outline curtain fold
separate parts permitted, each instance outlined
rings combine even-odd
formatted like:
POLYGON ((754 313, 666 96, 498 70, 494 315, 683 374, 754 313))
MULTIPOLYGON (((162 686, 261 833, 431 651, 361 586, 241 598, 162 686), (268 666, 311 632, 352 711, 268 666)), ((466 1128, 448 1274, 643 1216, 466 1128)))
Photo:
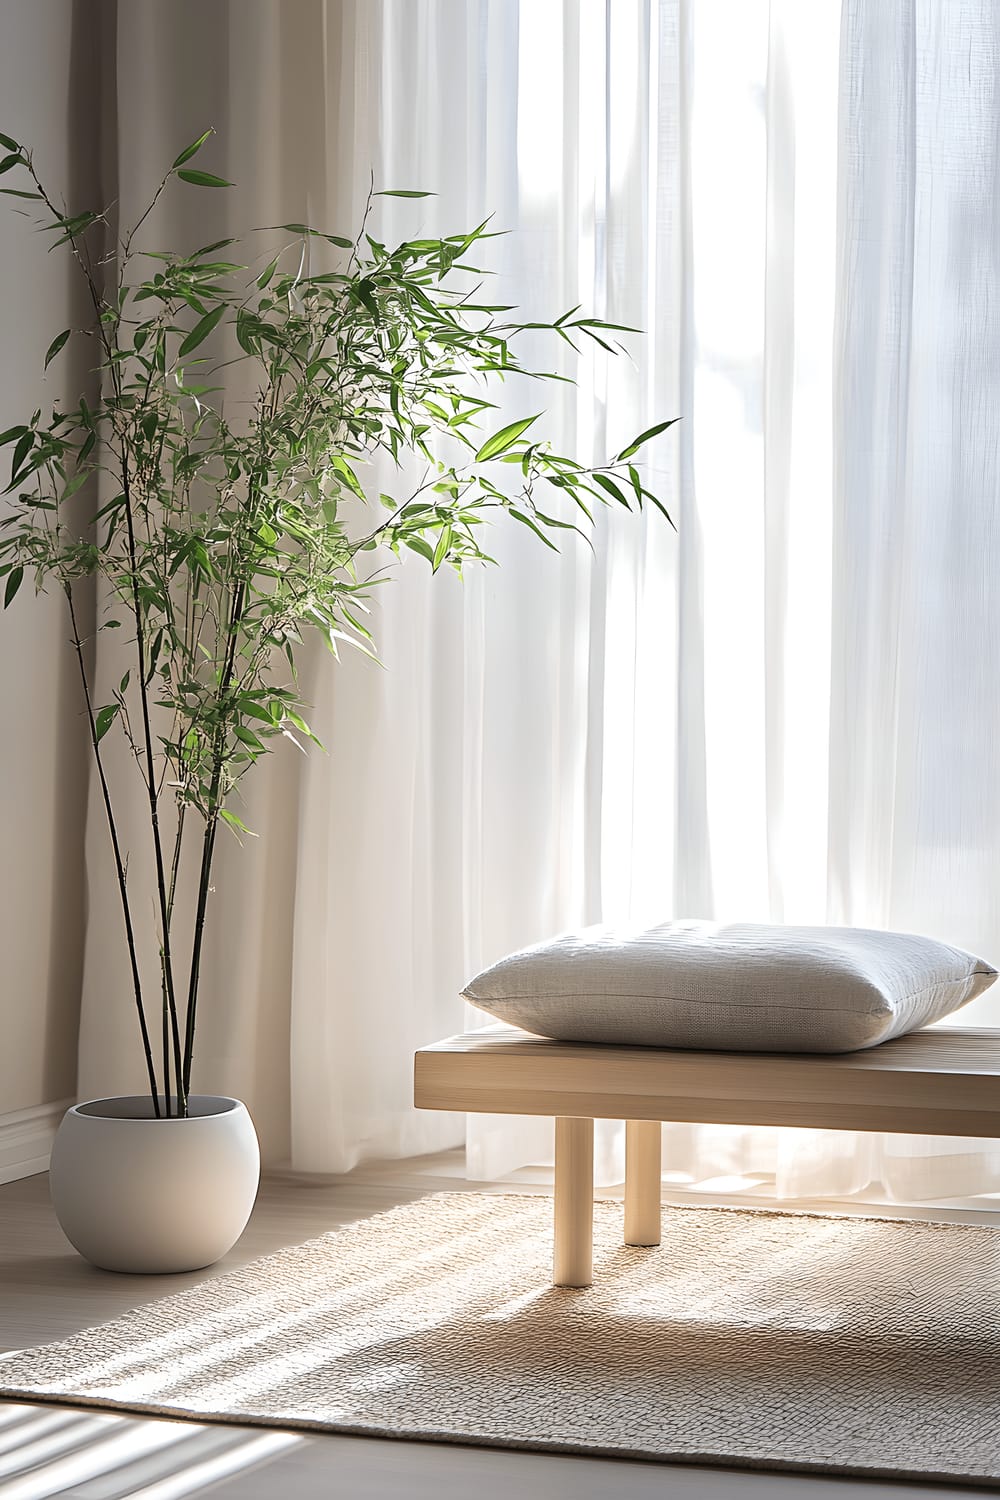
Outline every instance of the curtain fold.
MULTIPOLYGON (((149 227, 149 240, 203 241, 250 225, 305 219, 345 233, 357 226, 369 184, 434 190, 433 200, 379 200, 379 236, 456 232, 495 214, 496 297, 544 318, 576 305, 638 329, 625 360, 539 354, 578 384, 545 389, 548 432, 585 460, 615 451, 637 430, 670 416, 684 419, 652 448, 652 484, 674 517, 600 515, 593 550, 571 542, 555 557, 516 527, 496 527, 497 570, 433 580, 415 559, 380 594, 374 625, 385 669, 309 654, 305 676, 327 756, 278 753, 248 780, 245 819, 261 836, 247 848, 225 847, 216 881, 195 1084, 246 1098, 270 1159, 312 1172, 343 1171, 365 1157, 415 1154, 467 1141, 470 1175, 488 1178, 552 1154, 549 1124, 417 1114, 410 1105, 412 1049, 474 1020, 457 997, 465 977, 505 952, 578 922, 682 916, 838 922, 925 930, 997 957, 1000 919, 990 859, 998 834, 996 549, 996 106, 987 84, 997 48, 992 17, 969 0, 942 11, 850 0, 805 8, 790 0, 412 0, 133 2, 117 11, 118 182, 123 217, 182 145, 214 123, 213 158, 239 186, 230 194, 172 198, 149 227)), ((878 1180, 899 1199, 1000 1187, 1000 1165, 985 1147, 836 1134, 678 1126, 666 1131, 672 1182, 770 1183, 779 1195, 845 1195, 878 1180)), ((91 798, 91 911, 80 1056, 83 1093, 141 1085, 96 802, 91 798)), ((598 1145, 601 1176, 621 1178, 620 1128, 607 1126, 598 1145)), ((962 1020, 998 1018, 989 993, 962 1020)), ((502 398, 520 412, 536 393, 522 389, 502 398)))

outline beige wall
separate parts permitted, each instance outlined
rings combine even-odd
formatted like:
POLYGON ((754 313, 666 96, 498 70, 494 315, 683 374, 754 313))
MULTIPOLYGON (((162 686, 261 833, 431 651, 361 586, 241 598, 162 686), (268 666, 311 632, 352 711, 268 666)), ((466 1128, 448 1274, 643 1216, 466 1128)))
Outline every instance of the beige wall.
MULTIPOLYGON (((0 1117, 65 1098, 75 1093, 77 1032, 86 893, 83 856, 87 748, 60 599, 36 599, 27 584, 0 622, 0 1117)), ((104 3, 84 7, 71 0, 0 0, 0 129, 31 146, 39 173, 65 194, 70 207, 88 206, 96 185, 98 39, 94 26, 104 3)), ((0 198, 0 429, 27 419, 34 408, 83 387, 87 365, 85 349, 53 366, 46 380, 40 375, 44 352, 55 333, 86 316, 72 268, 61 251, 46 255, 46 244, 28 220, 8 210, 18 199, 0 198)), ((9 476, 10 449, 0 459, 0 486, 9 476)))

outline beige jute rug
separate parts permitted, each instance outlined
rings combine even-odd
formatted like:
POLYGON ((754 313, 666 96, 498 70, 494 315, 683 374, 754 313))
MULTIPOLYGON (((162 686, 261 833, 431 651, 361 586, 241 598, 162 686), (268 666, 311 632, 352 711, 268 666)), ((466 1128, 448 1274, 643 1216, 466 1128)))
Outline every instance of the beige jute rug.
POLYGON ((551 1201, 536 1196, 434 1195, 282 1251, 68 1339, 0 1359, 1 1395, 248 1423, 651 1459, 968 1481, 1000 1489, 1000 1231, 962 1225, 695 1208, 665 1210, 663 1246, 650 1250, 623 1247, 620 1204, 598 1202, 595 1213, 595 1283, 585 1290, 551 1288, 551 1201))

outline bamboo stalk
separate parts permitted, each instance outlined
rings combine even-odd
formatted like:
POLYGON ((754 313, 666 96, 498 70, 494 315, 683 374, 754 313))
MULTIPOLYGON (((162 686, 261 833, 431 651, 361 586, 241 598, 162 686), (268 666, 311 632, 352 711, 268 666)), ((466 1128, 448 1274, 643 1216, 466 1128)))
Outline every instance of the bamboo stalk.
MULTIPOLYGON (((220 807, 220 792, 224 750, 224 726, 217 733, 202 852, 194 930, 186 1016, 183 1076, 185 1094, 189 1089, 192 1063, 204 928, 220 807)), ((246 597, 245 585, 239 584, 233 603, 229 621, 226 664, 219 686, 217 701, 223 703, 232 683, 240 628, 246 597)))
POLYGON ((186 1091, 182 1086, 182 1066, 179 1027, 174 986, 170 936, 170 915, 167 908, 167 893, 162 843, 159 824, 158 798, 153 751, 148 689, 146 678, 145 640, 142 610, 136 573, 136 547, 132 496, 129 472, 127 445, 123 441, 119 456, 121 461, 132 603, 136 629, 136 647, 138 658, 138 687, 142 712, 147 793, 156 871, 157 898, 160 914, 163 957, 163 975, 174 1053, 174 1067, 177 1084, 177 1113, 182 1116, 187 1114, 186 1091))
POLYGON ((80 672, 91 738, 112 845, 127 937, 134 993, 154 1110, 158 1118, 160 1113, 156 1075, 147 1023, 144 1010, 133 923, 127 889, 127 880, 112 802, 96 730, 96 723, 70 585, 66 583, 64 590, 67 600, 73 634, 73 642, 80 672))

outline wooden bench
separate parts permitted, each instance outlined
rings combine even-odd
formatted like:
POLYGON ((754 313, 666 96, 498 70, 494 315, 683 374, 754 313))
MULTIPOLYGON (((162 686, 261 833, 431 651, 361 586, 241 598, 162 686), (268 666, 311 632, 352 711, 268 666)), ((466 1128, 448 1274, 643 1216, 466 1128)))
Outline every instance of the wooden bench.
POLYGON ((939 1028, 916 1032, 865 1051, 837 1055, 759 1054, 685 1051, 554 1042, 506 1027, 492 1027, 434 1043, 415 1054, 414 1103, 423 1109, 555 1117, 554 1284, 585 1287, 592 1281, 593 1121, 598 1117, 626 1120, 625 1244, 646 1246, 660 1244, 660 1121, 804 1127, 971 1137, 1000 1137, 1000 1030, 939 1028))

